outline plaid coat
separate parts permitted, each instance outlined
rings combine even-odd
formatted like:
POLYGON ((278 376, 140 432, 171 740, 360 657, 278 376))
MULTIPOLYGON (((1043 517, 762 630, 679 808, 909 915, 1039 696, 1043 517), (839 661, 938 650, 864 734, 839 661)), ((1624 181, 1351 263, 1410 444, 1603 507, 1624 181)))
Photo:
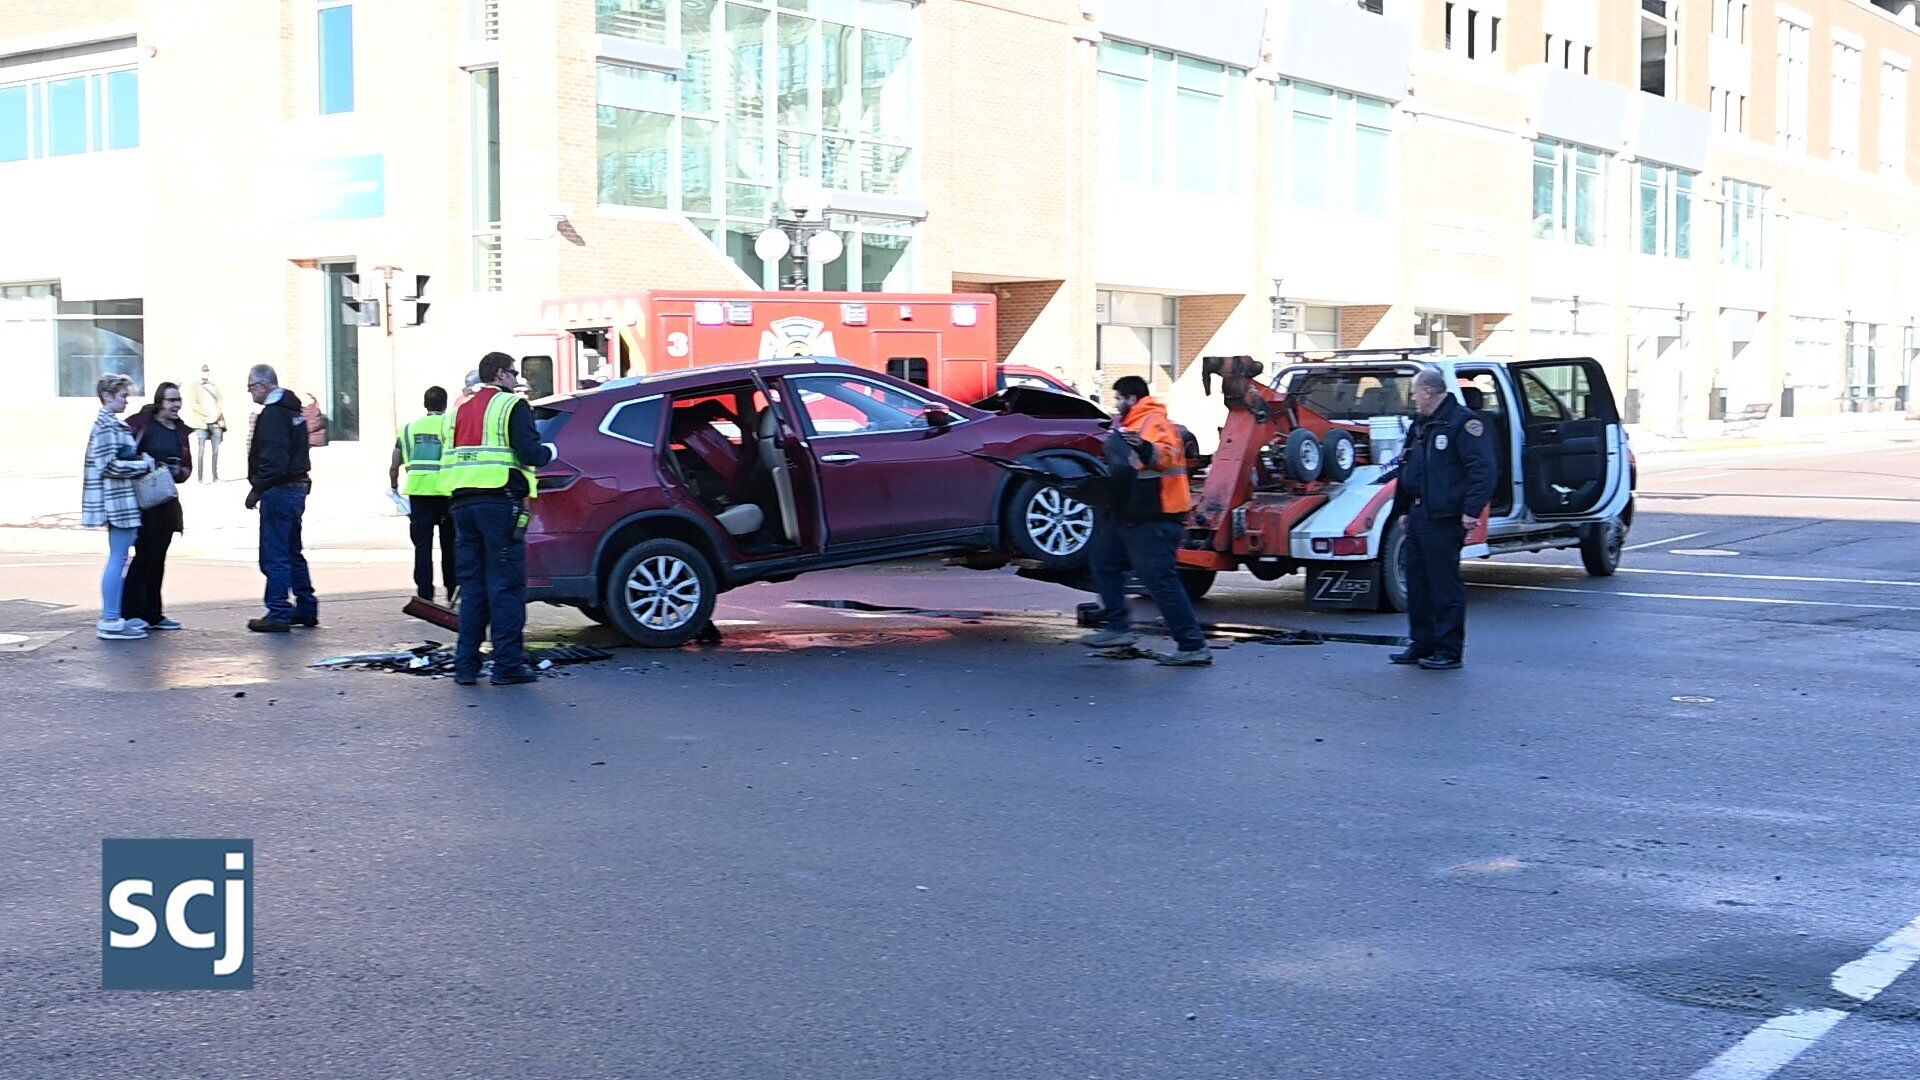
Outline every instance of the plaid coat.
POLYGON ((86 527, 108 526, 138 528, 142 522, 133 482, 154 468, 152 460, 144 456, 131 460, 120 460, 120 447, 135 448, 135 440, 127 424, 104 409, 99 414, 91 433, 84 467, 82 525, 86 527))

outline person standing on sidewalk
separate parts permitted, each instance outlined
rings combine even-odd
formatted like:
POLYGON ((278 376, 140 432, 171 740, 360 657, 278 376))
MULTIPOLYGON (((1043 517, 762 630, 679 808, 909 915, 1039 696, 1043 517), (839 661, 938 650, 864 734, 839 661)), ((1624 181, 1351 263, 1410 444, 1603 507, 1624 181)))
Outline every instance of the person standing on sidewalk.
POLYGON ((1099 649, 1135 644, 1123 585, 1130 567, 1155 599, 1178 647, 1174 653, 1155 656, 1160 663, 1175 666, 1203 666, 1213 662, 1205 636, 1177 572, 1176 555, 1191 506, 1184 440, 1143 378, 1126 375, 1113 384, 1121 422, 1107 440, 1107 464, 1113 479, 1112 507, 1097 510, 1089 562, 1106 618, 1105 628, 1081 640, 1084 645, 1099 649))
POLYGON ((434 600, 433 537, 438 530, 442 577, 450 605, 457 595, 457 559, 450 497, 445 494, 442 459, 452 440, 451 420, 446 414, 448 396, 444 387, 432 386, 424 394, 425 415, 404 426, 397 437, 389 468, 390 488, 408 497, 411 541, 414 548, 414 580, 418 597, 434 600), (403 464, 406 470, 404 488, 399 474, 403 464))
POLYGON ((146 625, 122 617, 125 567, 142 519, 133 482, 155 469, 155 462, 138 452, 130 428, 119 418, 126 408, 133 381, 124 374, 102 375, 95 387, 101 406, 90 435, 83 473, 82 527, 107 527, 110 549, 101 582, 102 612, 96 628, 98 638, 109 640, 131 640, 147 637, 146 625))
POLYGON ((221 394, 211 375, 209 366, 203 365, 200 372, 200 379, 190 390, 183 415, 188 427, 197 432, 198 482, 203 483, 218 482, 220 445, 227 427, 221 394))
MULTIPOLYGON (((165 615, 162 594, 167 554, 174 534, 183 532, 183 512, 178 495, 154 506, 142 508, 140 526, 125 582, 123 612, 131 621, 144 622, 150 630, 179 630, 183 625, 165 615)), ((191 441, 193 431, 180 416, 183 405, 182 391, 176 383, 164 382, 157 387, 153 401, 128 422, 139 451, 170 471, 175 484, 184 483, 193 476, 191 441)))
POLYGON ((525 556, 526 501, 538 495, 534 470, 552 461, 553 451, 541 442, 529 403, 513 392, 519 375, 511 355, 490 351, 479 364, 482 387, 456 412, 451 449, 443 460, 442 471, 451 496, 457 540, 460 596, 459 633, 454 666, 455 683, 474 686, 480 669, 480 645, 492 628, 492 682, 496 685, 531 683, 539 677, 525 665, 523 642, 526 597, 525 556))
POLYGON ((274 368, 263 363, 250 368, 247 389, 253 401, 262 407, 255 420, 248 456, 249 491, 244 506, 260 511, 259 565, 266 580, 265 596, 266 616, 249 620, 248 630, 284 634, 291 625, 318 626, 318 607, 302 545, 302 522, 311 484, 307 430, 298 396, 279 386, 274 368))

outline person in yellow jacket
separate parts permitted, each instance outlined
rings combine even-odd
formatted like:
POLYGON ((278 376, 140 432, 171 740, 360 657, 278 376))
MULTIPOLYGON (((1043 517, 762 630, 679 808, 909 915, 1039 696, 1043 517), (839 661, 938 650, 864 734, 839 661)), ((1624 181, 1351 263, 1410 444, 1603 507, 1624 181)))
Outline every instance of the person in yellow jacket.
POLYGON ((458 685, 474 685, 481 667, 480 646, 492 631, 492 684, 500 686, 535 682, 538 676, 526 666, 523 644, 526 597, 526 526, 530 516, 525 502, 538 496, 536 469, 552 462, 553 448, 541 442, 531 405, 513 390, 520 384, 514 358, 498 351, 483 356, 478 369, 482 385, 455 413, 452 442, 441 463, 442 484, 451 497, 456 531, 461 599, 453 675, 458 685))
POLYGON ((1123 587, 1130 568, 1152 595, 1176 643, 1176 652, 1157 655, 1158 662, 1172 666, 1203 666, 1213 662, 1206 638, 1177 572, 1176 556, 1191 504, 1184 439, 1142 377, 1127 375, 1113 384, 1120 423, 1107 442, 1107 464, 1113 483, 1109 506, 1096 509, 1095 530, 1089 553, 1090 569, 1102 602, 1104 627, 1081 641, 1090 648, 1112 648, 1137 642, 1123 587))
POLYGON ((452 422, 446 411, 449 396, 444 388, 434 385, 424 393, 425 414, 402 427, 397 437, 389 468, 390 488, 408 497, 411 541, 414 548, 414 580, 418 597, 435 600, 433 567, 434 535, 438 531, 442 581, 450 605, 457 598, 457 567, 454 525, 450 498, 444 487, 441 457, 452 441, 452 422), (400 474, 404 465, 406 475, 403 486, 400 474))

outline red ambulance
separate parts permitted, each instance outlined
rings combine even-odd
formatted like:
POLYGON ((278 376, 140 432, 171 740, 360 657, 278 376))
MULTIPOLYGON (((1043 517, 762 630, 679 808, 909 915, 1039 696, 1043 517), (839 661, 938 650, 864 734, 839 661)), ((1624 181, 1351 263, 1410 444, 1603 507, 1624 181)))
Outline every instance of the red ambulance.
POLYGON ((553 300, 542 303, 540 333, 521 335, 522 373, 536 399, 623 376, 758 359, 836 357, 934 390, 962 402, 977 402, 1011 385, 1038 385, 1073 395, 1078 391, 1059 377, 1034 368, 998 364, 995 296, 987 293, 925 294, 647 291, 553 300))

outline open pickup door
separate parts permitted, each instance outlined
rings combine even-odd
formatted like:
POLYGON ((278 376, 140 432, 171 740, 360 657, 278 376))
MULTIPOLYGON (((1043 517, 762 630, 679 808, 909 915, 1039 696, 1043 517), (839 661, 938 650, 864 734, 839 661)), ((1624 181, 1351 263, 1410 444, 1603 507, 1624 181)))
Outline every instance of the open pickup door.
POLYGON ((1590 358, 1567 358, 1511 364, 1521 425, 1524 495, 1529 508, 1538 519, 1578 518, 1607 507, 1624 481, 1624 442, 1616 403, 1602 365, 1590 358))

